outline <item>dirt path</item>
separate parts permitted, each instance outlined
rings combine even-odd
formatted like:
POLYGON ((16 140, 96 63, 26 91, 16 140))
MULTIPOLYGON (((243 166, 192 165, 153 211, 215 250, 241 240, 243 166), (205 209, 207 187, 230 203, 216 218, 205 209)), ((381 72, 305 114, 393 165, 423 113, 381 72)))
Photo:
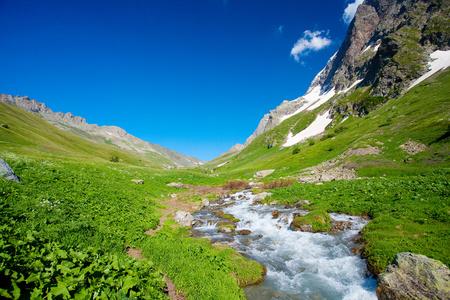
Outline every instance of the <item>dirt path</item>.
MULTIPOLYGON (((160 219, 159 224, 156 229, 150 229, 144 232, 144 233, 152 236, 162 228, 169 215, 177 211, 178 210, 192 213, 200 208, 198 202, 192 202, 188 199, 194 195, 199 195, 203 197, 214 194, 219 195, 223 195, 229 192, 229 190, 221 187, 197 186, 188 186, 190 190, 186 193, 183 193, 178 196, 165 201, 159 200, 153 200, 167 207, 162 210, 163 214, 160 219)), ((175 286, 165 274, 165 279, 167 288, 165 291, 171 300, 186 300, 185 296, 177 291, 175 286)), ((143 259, 144 257, 140 249, 128 248, 127 251, 127 255, 139 259, 143 259)))

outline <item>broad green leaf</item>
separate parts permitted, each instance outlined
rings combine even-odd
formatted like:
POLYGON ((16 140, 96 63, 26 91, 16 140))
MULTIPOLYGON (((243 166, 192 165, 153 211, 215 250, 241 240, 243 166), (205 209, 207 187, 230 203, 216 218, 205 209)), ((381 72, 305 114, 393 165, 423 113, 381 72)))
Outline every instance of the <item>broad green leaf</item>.
POLYGON ((9 292, 5 289, 0 289, 0 296, 3 297, 10 299, 14 298, 8 293, 9 292))
POLYGON ((122 289, 121 289, 124 294, 127 294, 129 289, 134 287, 135 285, 135 283, 132 277, 130 276, 126 276, 123 280, 122 289))
POLYGON ((114 255, 113 258, 112 266, 115 270, 119 270, 118 261, 118 259, 116 255, 114 255))
POLYGON ((33 273, 26 279, 26 283, 28 284, 32 282, 39 281, 39 277, 34 273, 33 273))
POLYGON ((12 295, 13 293, 13 299, 19 299, 19 298, 21 294, 21 290, 20 289, 14 281, 12 281, 13 290, 12 295))
POLYGON ((65 259, 66 257, 67 259, 67 252, 64 250, 61 249, 57 250, 58 257, 59 255, 60 257, 65 259))
POLYGON ((50 294, 54 295, 55 296, 63 295, 69 298, 70 298, 70 294, 66 287, 64 283, 60 282, 58 282, 58 286, 56 287, 51 287, 50 294))
POLYGON ((79 291, 74 295, 74 299, 79 300, 83 300, 88 299, 90 298, 90 294, 88 293, 86 289, 83 289, 79 291))

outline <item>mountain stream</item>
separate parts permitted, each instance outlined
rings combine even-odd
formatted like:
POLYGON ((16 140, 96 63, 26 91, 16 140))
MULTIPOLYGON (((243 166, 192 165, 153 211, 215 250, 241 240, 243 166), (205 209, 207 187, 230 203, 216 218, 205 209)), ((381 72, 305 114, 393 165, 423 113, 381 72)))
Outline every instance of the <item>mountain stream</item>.
POLYGON ((280 299, 377 299, 375 292, 376 288, 376 280, 367 275, 366 262, 350 250, 358 244, 353 241, 367 221, 359 217, 330 213, 331 221, 344 222, 351 227, 346 230, 338 230, 334 233, 314 233, 294 231, 288 228, 293 219, 293 212, 305 214, 309 211, 303 211, 296 208, 287 208, 281 205, 264 205, 257 203, 253 203, 253 194, 248 191, 242 191, 222 200, 211 203, 209 207, 205 208, 194 214, 195 219, 200 221, 204 224, 192 230, 192 235, 210 238, 212 243, 217 242, 228 244, 250 259, 257 261, 267 267, 267 272, 262 283, 244 288, 247 299, 251 300, 280 299), (218 222, 227 221, 212 213, 220 209, 226 214, 230 214, 239 219, 234 233, 218 233, 218 222), (252 231, 249 235, 238 235, 237 232, 244 229, 252 231))

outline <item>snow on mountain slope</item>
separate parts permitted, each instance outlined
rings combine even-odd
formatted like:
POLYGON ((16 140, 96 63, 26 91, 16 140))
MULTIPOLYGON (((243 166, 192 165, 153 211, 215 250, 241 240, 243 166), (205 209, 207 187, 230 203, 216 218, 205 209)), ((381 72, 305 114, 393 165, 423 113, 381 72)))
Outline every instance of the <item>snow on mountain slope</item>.
POLYGON ((443 70, 450 66, 450 50, 448 51, 442 51, 438 50, 430 54, 430 58, 433 60, 428 63, 429 65, 429 71, 417 79, 412 83, 408 89, 408 90, 420 83, 437 72, 441 70, 443 70))
POLYGON ((328 124, 331 124, 332 119, 329 111, 321 115, 319 114, 315 120, 304 130, 294 135, 290 132, 287 138, 287 140, 283 145, 283 147, 288 147, 304 141, 309 138, 319 134, 323 132, 328 124))

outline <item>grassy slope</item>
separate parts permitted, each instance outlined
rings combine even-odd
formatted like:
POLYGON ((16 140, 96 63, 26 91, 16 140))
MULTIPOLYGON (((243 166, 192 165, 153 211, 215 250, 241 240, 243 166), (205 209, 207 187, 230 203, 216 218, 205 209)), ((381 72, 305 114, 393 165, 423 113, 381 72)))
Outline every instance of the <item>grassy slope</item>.
MULTIPOLYGON (((323 140, 319 138, 314 140, 315 144, 310 146, 308 141, 296 146, 280 149, 280 147, 290 128, 295 128, 296 133, 307 127, 314 119, 320 108, 312 112, 304 112, 288 119, 274 129, 259 136, 245 149, 226 165, 215 170, 231 174, 237 177, 245 177, 252 176, 257 170, 273 168, 277 171, 270 176, 274 178, 282 176, 299 174, 303 168, 309 167, 336 157, 349 148, 367 147, 368 145, 383 147, 383 154, 376 159, 372 157, 360 157, 348 159, 349 165, 353 162, 362 166, 370 162, 371 166, 359 168, 359 174, 366 176, 376 175, 382 172, 386 172, 399 174, 403 172, 415 172, 419 170, 433 170, 438 163, 440 167, 448 167, 449 163, 447 159, 450 150, 446 141, 438 141, 448 132, 450 104, 448 93, 448 88, 450 84, 450 73, 449 69, 435 80, 426 82, 413 88, 404 96, 390 101, 362 118, 350 117, 341 124, 329 126, 325 134, 332 134, 336 137, 323 140), (403 160, 412 156, 397 147, 409 140, 418 141, 429 146, 426 151, 414 156, 413 163, 404 164, 403 160), (268 149, 267 144, 274 141, 278 142, 276 147, 268 149), (295 156, 291 153, 297 146, 301 150, 295 156), (341 127, 345 130, 337 133, 336 129, 341 127), (380 146, 380 142, 385 144, 380 146)), ((356 91, 349 99, 355 98, 361 91, 356 91)), ((330 104, 324 104, 322 109, 326 108, 330 104)))
POLYGON ((124 163, 135 165, 150 165, 154 167, 167 162, 167 159, 156 153, 143 156, 124 150, 114 146, 90 141, 72 133, 60 129, 37 116, 21 109, 4 103, 0 103, 0 123, 8 125, 8 129, 0 126, 0 151, 8 151, 25 156, 61 160, 67 159, 81 161, 108 161, 112 156, 116 156, 123 160, 124 163))

